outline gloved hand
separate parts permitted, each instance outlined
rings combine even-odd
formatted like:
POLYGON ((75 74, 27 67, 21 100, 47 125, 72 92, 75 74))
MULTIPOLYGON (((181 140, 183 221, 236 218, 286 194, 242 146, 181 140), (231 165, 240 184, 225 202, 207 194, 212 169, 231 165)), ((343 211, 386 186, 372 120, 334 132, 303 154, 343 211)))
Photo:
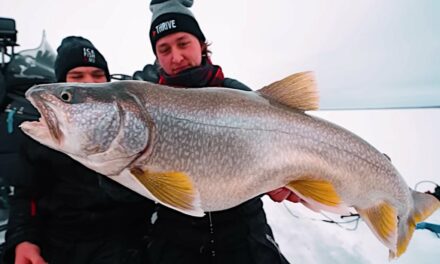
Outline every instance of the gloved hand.
POLYGON ((295 193, 288 189, 284 187, 274 190, 267 193, 272 200, 276 202, 281 202, 285 200, 287 200, 296 203, 301 201, 301 198, 296 195, 295 193))

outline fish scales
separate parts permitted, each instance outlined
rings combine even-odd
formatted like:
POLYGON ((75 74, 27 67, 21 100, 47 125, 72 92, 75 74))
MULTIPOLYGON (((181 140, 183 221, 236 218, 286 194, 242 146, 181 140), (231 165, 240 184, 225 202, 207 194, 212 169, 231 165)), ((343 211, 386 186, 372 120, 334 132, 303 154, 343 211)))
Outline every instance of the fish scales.
POLYGON ((50 147, 63 152, 90 168, 155 201, 188 215, 201 216, 206 212, 228 209, 269 191, 285 186, 301 198, 301 203, 312 210, 343 213, 358 212, 375 235, 389 250, 391 258, 399 256, 405 251, 417 223, 423 220, 440 207, 440 203, 434 196, 411 190, 388 158, 364 140, 342 127, 305 113, 317 108, 317 93, 312 73, 306 72, 292 75, 252 93, 222 88, 205 88, 189 89, 173 88, 144 82, 126 81, 104 84, 50 84, 33 87, 25 94, 43 116, 39 122, 24 122, 21 126, 24 132, 36 140, 50 147))

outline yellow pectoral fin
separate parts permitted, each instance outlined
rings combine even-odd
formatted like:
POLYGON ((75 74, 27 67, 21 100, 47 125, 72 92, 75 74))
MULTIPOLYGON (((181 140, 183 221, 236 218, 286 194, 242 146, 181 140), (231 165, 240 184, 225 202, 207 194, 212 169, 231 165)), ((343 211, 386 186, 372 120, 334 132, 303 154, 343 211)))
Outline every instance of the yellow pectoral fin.
POLYGON ((195 189, 191 180, 188 175, 183 172, 169 171, 171 172, 152 172, 138 168, 133 168, 129 170, 133 176, 160 202, 177 210, 190 215, 199 216, 204 216, 203 212, 200 207, 200 203, 198 193, 195 189))
POLYGON ((375 206, 365 209, 356 208, 359 214, 382 243, 384 243, 390 250, 390 252, 396 252, 397 248, 397 233, 398 223, 397 212, 389 203, 383 202, 375 206))
POLYGON ((298 193, 307 198, 309 198, 317 202, 326 206, 332 207, 336 207, 340 205, 342 201, 338 194, 336 192, 333 186, 330 182, 317 180, 296 180, 298 181, 293 181, 289 183, 286 187, 293 190, 298 193))

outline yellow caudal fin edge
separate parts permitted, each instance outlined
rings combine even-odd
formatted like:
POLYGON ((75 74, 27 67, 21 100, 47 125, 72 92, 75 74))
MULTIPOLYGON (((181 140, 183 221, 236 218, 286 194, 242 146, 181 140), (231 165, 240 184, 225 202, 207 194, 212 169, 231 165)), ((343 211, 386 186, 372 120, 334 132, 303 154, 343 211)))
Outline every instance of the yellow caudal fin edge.
POLYGON ((417 224, 418 223, 425 220, 427 218, 433 213, 440 208, 440 204, 439 200, 432 195, 411 190, 411 194, 414 202, 414 207, 406 221, 401 221, 399 224, 399 230, 397 246, 397 250, 396 254, 390 253, 390 258, 398 257, 405 252, 410 241, 417 224))
POLYGON ((390 252, 396 252, 398 222, 397 213, 396 209, 392 206, 386 202, 382 202, 377 205, 369 208, 364 209, 356 208, 357 211, 361 217, 367 224, 374 234, 383 244, 389 248, 390 252))
POLYGON ((172 171, 168 172, 153 172, 139 168, 133 168, 129 170, 133 176, 146 188, 157 201, 167 206, 189 215, 196 216, 203 216, 204 214, 200 206, 200 200, 199 195, 188 175, 183 172, 172 171))
POLYGON ((302 72, 291 75, 279 81, 273 83, 258 90, 259 93, 265 97, 287 106, 293 108, 305 111, 310 110, 315 110, 319 108, 319 95, 317 89, 315 78, 313 72, 307 71, 309 72, 302 72))

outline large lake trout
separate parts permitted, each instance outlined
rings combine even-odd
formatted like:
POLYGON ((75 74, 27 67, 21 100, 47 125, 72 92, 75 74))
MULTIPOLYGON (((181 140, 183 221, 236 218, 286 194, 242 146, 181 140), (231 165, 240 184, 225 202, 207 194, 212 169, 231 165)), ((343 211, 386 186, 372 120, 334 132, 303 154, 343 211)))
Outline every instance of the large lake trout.
POLYGON ((307 72, 292 75, 254 92, 241 91, 223 88, 197 88, 191 89, 173 88, 145 82, 125 81, 101 84, 76 84, 68 83, 41 85, 32 88, 25 94, 41 114, 40 122, 26 122, 21 125, 24 132, 36 140, 52 148, 65 153, 90 168, 153 200, 179 211, 194 216, 202 216, 204 212, 223 210, 236 206, 251 198, 281 187, 287 187, 300 197, 304 205, 315 211, 324 210, 332 212, 345 213, 356 210, 383 244, 389 248, 391 257, 399 256, 404 252, 414 231, 416 223, 423 220, 439 207, 440 203, 434 196, 411 190, 387 157, 356 135, 336 125, 305 113, 318 107, 318 97, 312 73, 307 72))

